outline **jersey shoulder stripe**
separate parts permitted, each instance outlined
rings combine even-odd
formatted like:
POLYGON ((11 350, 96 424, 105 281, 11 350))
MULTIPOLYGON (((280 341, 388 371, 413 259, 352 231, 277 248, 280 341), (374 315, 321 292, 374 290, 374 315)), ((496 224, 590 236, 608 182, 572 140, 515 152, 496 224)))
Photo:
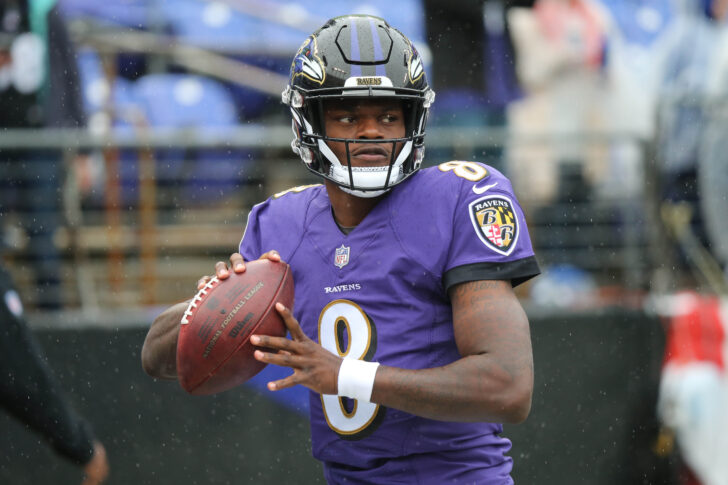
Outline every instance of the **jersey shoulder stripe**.
POLYGON ((323 184, 311 184, 307 185, 296 186, 277 193, 272 196, 273 199, 277 199, 291 193, 299 193, 312 188, 317 187, 321 187, 323 184))

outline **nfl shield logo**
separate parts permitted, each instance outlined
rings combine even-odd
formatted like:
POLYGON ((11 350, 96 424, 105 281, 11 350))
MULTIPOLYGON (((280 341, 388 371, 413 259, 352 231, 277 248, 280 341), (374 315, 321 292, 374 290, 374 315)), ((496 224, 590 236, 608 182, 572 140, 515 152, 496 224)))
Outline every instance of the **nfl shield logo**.
POLYGON ((348 264, 349 260, 350 251, 350 247, 347 247, 342 244, 342 246, 336 249, 335 254, 335 266, 341 269, 344 266, 348 264))

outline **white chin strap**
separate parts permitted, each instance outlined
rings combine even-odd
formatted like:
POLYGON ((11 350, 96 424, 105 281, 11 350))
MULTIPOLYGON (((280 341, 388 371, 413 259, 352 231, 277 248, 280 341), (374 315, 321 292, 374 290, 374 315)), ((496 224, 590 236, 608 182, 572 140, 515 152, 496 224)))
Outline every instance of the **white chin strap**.
POLYGON ((320 151, 332 163, 328 174, 334 181, 338 183, 343 191, 352 195, 363 198, 371 198, 379 196, 390 190, 402 177, 402 165, 412 150, 412 140, 407 141, 400 152, 392 167, 388 187, 384 189, 366 190, 360 189, 373 189, 383 187, 387 181, 387 176, 390 166, 372 167, 352 167, 351 180, 348 166, 344 166, 324 141, 319 138, 318 143, 320 151), (353 185, 359 189, 352 189, 348 187, 353 179, 353 185))

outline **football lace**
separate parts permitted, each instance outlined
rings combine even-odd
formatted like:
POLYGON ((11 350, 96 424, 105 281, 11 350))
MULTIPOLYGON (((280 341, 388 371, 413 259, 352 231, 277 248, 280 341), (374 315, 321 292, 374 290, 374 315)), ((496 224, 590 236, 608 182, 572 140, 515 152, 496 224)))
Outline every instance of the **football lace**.
POLYGON ((189 324, 189 317, 192 317, 194 315, 194 311, 197 307, 197 303, 202 301, 203 297, 207 295, 208 291, 216 285, 220 281, 217 277, 213 277, 207 284, 200 289, 189 303, 187 308, 184 313, 180 323, 183 325, 189 324))

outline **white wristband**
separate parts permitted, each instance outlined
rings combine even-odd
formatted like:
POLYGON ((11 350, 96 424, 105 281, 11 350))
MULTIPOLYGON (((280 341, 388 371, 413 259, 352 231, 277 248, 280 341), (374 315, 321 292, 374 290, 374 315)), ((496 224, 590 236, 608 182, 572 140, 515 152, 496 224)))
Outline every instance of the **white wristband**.
POLYGON ((377 362, 371 362, 350 358, 344 358, 339 369, 338 380, 338 395, 365 401, 370 402, 372 392, 377 369, 380 364, 377 362))

